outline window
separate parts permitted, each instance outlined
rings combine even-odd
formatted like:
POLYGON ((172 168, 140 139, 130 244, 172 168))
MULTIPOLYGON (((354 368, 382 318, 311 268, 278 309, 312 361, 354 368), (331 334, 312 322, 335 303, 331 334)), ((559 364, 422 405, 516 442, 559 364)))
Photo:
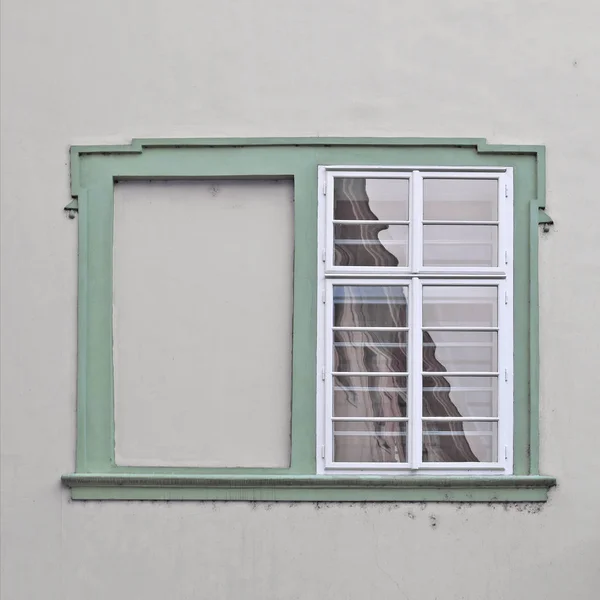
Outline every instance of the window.
MULTIPOLYGON (((545 156, 543 147, 490 145, 480 139, 277 138, 273 139, 182 139, 134 140, 131 145, 71 148, 71 202, 66 208, 78 223, 78 310, 77 441, 75 471, 62 476, 74 499, 141 499, 339 501, 543 501, 556 479, 539 474, 538 224, 551 222, 545 211, 545 156), (211 215, 227 212, 226 195, 213 193, 210 182, 286 182, 289 230, 277 229, 292 288, 291 383, 259 347, 273 332, 272 312, 260 303, 264 280, 245 270, 241 289, 269 317, 247 329, 241 314, 239 332, 246 344, 231 360, 243 360, 257 342, 253 365, 263 379, 275 368, 274 380, 283 382, 268 399, 274 410, 260 412, 260 431, 286 423, 285 456, 270 456, 272 443, 262 444, 261 457, 247 451, 258 428, 237 413, 235 435, 225 410, 237 385, 219 386, 199 378, 191 396, 182 388, 163 387, 160 344, 211 350, 209 333, 227 318, 228 303, 213 302, 197 288, 180 305, 164 284, 165 312, 191 306, 215 315, 208 328, 174 314, 172 332, 167 314, 162 329, 146 332, 143 352, 137 352, 134 322, 113 307, 115 298, 136 317, 144 297, 122 269, 136 270, 138 249, 127 235, 123 214, 158 225, 153 198, 141 194, 132 214, 115 204, 115 190, 131 190, 139 180, 161 182, 156 188, 183 188, 168 182, 205 181, 201 204, 188 197, 165 220, 176 225, 157 229, 170 252, 155 250, 151 232, 144 239, 144 273, 172 274, 168 261, 185 259, 176 273, 194 272, 209 286, 220 265, 209 248, 228 217, 208 230, 211 215), (136 363, 115 355, 115 334, 125 336, 136 363), (160 434, 174 409, 184 430, 160 434), (213 452, 214 431, 230 431, 224 446, 213 452), (180 229, 188 236, 169 247, 169 229, 180 229), (148 372, 147 393, 135 383, 148 372), (150 393, 155 406, 149 415, 145 398, 150 393), (197 444, 195 422, 206 437, 197 444), (148 259, 157 254, 162 271, 148 259), (143 356, 160 357, 147 366, 143 356)), ((266 233, 247 236, 247 260, 276 251, 268 232, 272 215, 251 213, 266 233)), ((232 289, 236 290, 236 252, 227 261, 232 289)), ((241 387, 250 408, 256 399, 257 389, 249 385, 241 387)), ((267 300, 288 305, 291 298, 274 292, 267 300)), ((232 204, 249 202, 242 191, 232 204)))
POLYGON ((319 473, 331 473, 483 474, 491 472, 512 473, 512 169, 469 170, 432 168, 408 169, 370 169, 326 167, 320 170, 321 208, 320 267, 319 287, 323 305, 320 320, 319 360, 321 364, 319 404, 319 473))

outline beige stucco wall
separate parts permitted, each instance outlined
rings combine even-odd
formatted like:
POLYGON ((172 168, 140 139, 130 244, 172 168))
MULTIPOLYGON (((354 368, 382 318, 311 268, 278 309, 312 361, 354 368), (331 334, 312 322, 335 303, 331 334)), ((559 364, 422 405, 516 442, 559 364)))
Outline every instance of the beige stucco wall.
POLYGON ((593 0, 427 0, 403 4, 394 0, 253 0, 39 1, 4 0, 2 4, 2 579, 2 600, 142 598, 277 599, 331 599, 402 598, 413 600, 588 600, 596 597, 600 581, 600 460, 597 447, 600 395, 597 379, 600 349, 600 254, 598 177, 600 118, 600 4, 593 0), (542 471, 557 476, 560 484, 543 507, 468 505, 305 505, 226 503, 73 503, 59 482, 60 475, 74 469, 76 346, 76 224, 61 212, 68 199, 67 147, 72 143, 125 142, 135 136, 484 136, 497 143, 544 143, 548 149, 548 208, 557 224, 541 240, 542 471))

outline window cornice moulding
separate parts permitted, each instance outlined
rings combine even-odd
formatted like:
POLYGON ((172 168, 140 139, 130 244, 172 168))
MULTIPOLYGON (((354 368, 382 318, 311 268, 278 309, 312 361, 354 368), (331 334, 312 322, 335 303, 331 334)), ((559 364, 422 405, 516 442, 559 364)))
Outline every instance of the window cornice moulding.
MULTIPOLYGON (((513 154, 533 154, 536 158, 538 183, 545 182, 545 145, 524 145, 490 144, 486 138, 438 138, 356 137, 274 137, 270 138, 133 138, 130 144, 116 145, 74 145, 70 147, 71 165, 71 181, 70 185, 72 200, 64 209, 78 211, 77 199, 80 192, 80 184, 78 164, 83 155, 102 154, 143 153, 144 149, 157 148, 178 148, 272 146, 364 146, 387 147, 442 147, 473 148, 480 154, 490 153, 513 154)), ((553 223, 552 219, 545 211, 545 185, 539 187, 536 203, 540 210, 539 224, 549 225, 553 223)))

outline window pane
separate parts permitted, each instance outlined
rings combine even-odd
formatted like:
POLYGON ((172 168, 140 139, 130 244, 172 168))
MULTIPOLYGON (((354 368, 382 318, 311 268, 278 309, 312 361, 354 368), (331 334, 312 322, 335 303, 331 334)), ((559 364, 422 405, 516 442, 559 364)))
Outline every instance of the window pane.
POLYGON ((424 220, 442 220, 455 221, 459 220, 474 221, 489 221, 498 219, 498 180, 494 179, 433 179, 425 178, 423 183, 424 189, 424 220))
POLYGON ((497 370, 497 332, 434 331, 430 332, 423 331, 423 370, 433 372, 447 371, 452 372, 467 372, 477 371, 492 372, 497 370))
POLYGON ((431 422, 423 421, 423 462, 497 462, 497 455, 498 435, 496 422, 462 422, 458 421, 446 422, 431 422))
POLYGON ((497 286, 436 286, 424 285, 423 290, 423 327, 496 327, 498 323, 497 316, 497 286))
POLYGON ((357 285, 347 286, 337 285, 333 287, 334 309, 334 325, 340 327, 407 327, 407 302, 408 288, 404 286, 385 286, 367 285, 361 286, 357 285))
POLYGON ((335 417, 406 417, 407 377, 399 376, 395 377, 335 376, 333 381, 334 391, 334 403, 333 412, 335 417))
POLYGON ((334 336, 334 371, 375 372, 407 372, 407 339, 408 335, 406 331, 392 332, 371 331, 367 332, 345 331, 335 331, 334 336))
POLYGON ((406 462, 406 422, 393 422, 379 421, 377 422, 334 422, 334 462, 406 462))
POLYGON ((424 225, 423 232, 424 239, 423 256, 423 266, 468 266, 491 267, 498 266, 498 227, 494 225, 490 226, 480 225, 424 225))
POLYGON ((334 224, 334 230, 335 258, 333 263, 337 266, 408 266, 408 226, 402 225, 388 225, 380 223, 364 225, 348 225, 334 224))
POLYGON ((334 220, 408 220, 409 179, 360 178, 334 178, 334 220))
POLYGON ((423 417, 496 417, 498 413, 498 377, 464 377, 442 376, 424 376, 422 393, 423 403, 423 417))

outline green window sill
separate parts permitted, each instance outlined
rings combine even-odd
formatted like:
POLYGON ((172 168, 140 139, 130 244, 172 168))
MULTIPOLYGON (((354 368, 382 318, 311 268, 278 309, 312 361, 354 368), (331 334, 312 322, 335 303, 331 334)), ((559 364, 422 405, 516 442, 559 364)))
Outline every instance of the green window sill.
POLYGON ((62 476, 62 482, 71 489, 72 498, 81 500, 217 500, 266 501, 335 501, 482 502, 523 502, 546 501, 549 489, 557 484, 555 478, 544 476, 526 476, 380 477, 299 476, 165 475, 150 474, 144 475, 76 473, 62 476))

